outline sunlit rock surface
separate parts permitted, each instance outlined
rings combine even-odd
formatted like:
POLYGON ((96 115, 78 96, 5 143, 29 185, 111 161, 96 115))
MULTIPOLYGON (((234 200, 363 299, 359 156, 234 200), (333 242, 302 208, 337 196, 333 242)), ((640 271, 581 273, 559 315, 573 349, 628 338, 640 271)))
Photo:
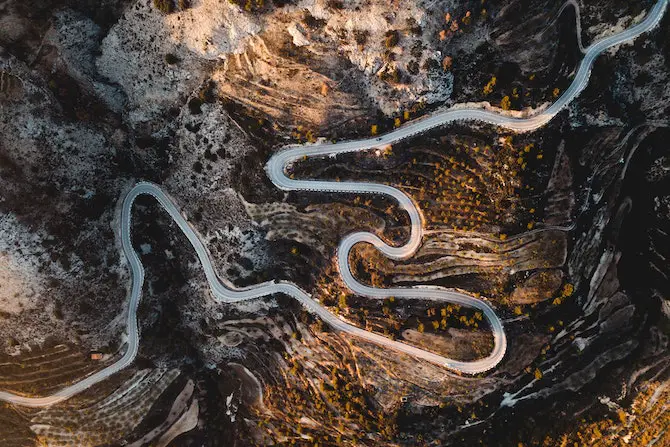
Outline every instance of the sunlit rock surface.
MULTIPOLYGON (((126 349, 125 319, 130 273, 119 246, 120 200, 138 179, 161 184, 205 244, 219 276, 239 288, 271 280, 293 281, 342 319, 364 329, 458 360, 485 358, 493 344, 490 328, 480 313, 462 306, 393 297, 375 302, 349 293, 335 264, 339 240, 353 231, 371 231, 390 244, 403 245, 409 236, 407 215, 387 196, 278 191, 270 182, 263 166, 282 145, 374 137, 462 102, 517 115, 543 110, 569 87, 585 46, 640 22, 655 2, 650 0, 520 1, 187 0, 7 1, 0 5, 0 390, 23 396, 44 396, 114 363, 126 349)), ((69 400, 47 408, 0 405, 0 445, 246 446, 251 445, 389 446, 394 445, 666 445, 668 420, 670 203, 670 128, 670 20, 665 16, 656 29, 597 58, 586 90, 551 122, 536 131, 519 135, 476 122, 458 122, 375 150, 296 161, 286 172, 295 178, 384 183, 406 192, 421 210, 426 233, 418 252, 408 260, 390 260, 364 243, 354 249, 348 262, 358 281, 376 287, 441 286, 488 300, 504 323, 508 344, 504 361, 485 374, 468 377, 338 332, 281 294, 225 306, 213 300, 193 250, 171 219, 149 198, 139 198, 133 211, 132 237, 147 276, 138 313, 141 338, 138 356, 130 367, 69 400)))

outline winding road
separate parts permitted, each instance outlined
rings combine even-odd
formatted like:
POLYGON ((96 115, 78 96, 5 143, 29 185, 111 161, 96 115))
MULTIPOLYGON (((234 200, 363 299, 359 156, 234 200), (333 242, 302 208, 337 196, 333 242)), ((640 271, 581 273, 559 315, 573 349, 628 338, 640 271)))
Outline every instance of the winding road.
POLYGON ((338 246, 337 253, 338 268, 345 284, 353 293, 373 299, 382 299, 392 296, 399 298, 441 301, 475 308, 483 312, 491 327, 494 339, 494 348, 486 358, 468 362, 458 361, 370 332, 347 323, 312 299, 310 295, 292 283, 280 281, 272 281, 245 288, 235 288, 217 275, 208 252, 195 231, 182 215, 172 199, 157 185, 146 182, 137 183, 125 196, 121 209, 120 234, 123 252, 131 269, 132 281, 127 314, 127 350, 116 362, 74 384, 45 397, 26 397, 0 390, 0 400, 27 407, 45 407, 64 401, 130 365, 137 355, 140 339, 137 320, 137 310, 144 282, 144 268, 131 243, 131 212, 135 199, 141 195, 149 195, 155 198, 169 214, 195 249, 214 297, 219 302, 232 303, 280 293, 291 296, 333 328, 396 351, 467 374, 483 373, 496 366, 504 357, 507 345, 503 324, 491 306, 484 301, 459 292, 427 286, 381 289, 370 287, 358 282, 351 273, 348 260, 351 249, 358 243, 371 243, 384 255, 394 259, 406 259, 412 256, 420 246, 423 234, 423 218, 420 210, 410 197, 394 187, 375 183, 298 180, 289 178, 285 171, 287 166, 305 157, 335 156, 342 153, 367 150, 388 145, 437 127, 457 121, 480 121, 518 132, 532 131, 544 125, 572 101, 587 85, 593 63, 597 56, 608 49, 634 38, 656 26, 666 10, 668 0, 658 0, 642 22, 620 33, 598 41, 587 48, 572 83, 559 99, 543 112, 528 118, 518 118, 479 109, 454 108, 412 122, 381 137, 336 143, 286 147, 271 158, 266 165, 267 175, 278 188, 288 191, 344 192, 362 194, 383 194, 394 198, 409 215, 411 227, 410 237, 406 244, 398 247, 388 245, 377 236, 367 232, 355 232, 345 237, 338 246))
POLYGON ((567 7, 572 6, 575 12, 576 30, 577 43, 580 50, 582 54, 586 53, 586 50, 582 42, 581 14, 580 7, 576 0, 567 0, 559 9, 555 17, 544 29, 540 34, 541 35, 555 25, 555 24, 560 18, 563 12, 567 7))

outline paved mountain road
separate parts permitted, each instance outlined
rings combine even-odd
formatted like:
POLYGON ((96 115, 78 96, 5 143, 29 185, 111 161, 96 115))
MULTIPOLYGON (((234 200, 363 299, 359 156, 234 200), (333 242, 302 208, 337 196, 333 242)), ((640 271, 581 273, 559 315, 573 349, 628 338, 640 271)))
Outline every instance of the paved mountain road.
POLYGON ((454 303, 481 310, 491 326, 494 338, 494 348, 486 358, 468 362, 457 361, 353 326, 331 313, 293 283, 272 281, 237 290, 217 276, 207 250, 194 230, 184 218, 172 199, 155 184, 144 182, 137 183, 125 197, 122 205, 120 233, 123 251, 132 272, 132 282, 127 315, 127 350, 116 362, 74 384, 45 397, 26 397, 0 390, 0 400, 28 407, 44 407, 64 401, 130 365, 137 355, 140 340, 137 322, 137 309, 144 281, 144 268, 131 243, 131 212, 135 199, 141 195, 149 195, 155 198, 169 214, 185 235, 195 250, 215 299, 227 304, 279 293, 291 296, 334 328, 395 351, 404 353, 466 374, 477 374, 495 367, 504 357, 507 345, 502 323, 490 305, 484 301, 456 291, 424 286, 401 288, 378 289, 361 284, 353 276, 350 270, 348 260, 352 247, 360 242, 372 244, 386 256, 395 259, 406 259, 412 256, 420 246, 423 230, 421 211, 411 199, 398 189, 383 184, 290 179, 285 173, 286 166, 304 157, 335 156, 340 153, 367 150, 388 145, 436 127, 457 121, 480 121, 518 132, 532 131, 544 125, 565 107, 586 87, 595 58, 607 49, 632 39, 656 26, 665 12, 668 0, 658 0, 642 22, 622 32, 599 41, 588 47, 575 75, 573 82, 558 100, 543 112, 529 118, 518 118, 479 109, 454 108, 417 120, 380 137, 332 144, 321 144, 287 147, 272 157, 266 165, 267 174, 277 187, 287 191, 301 190, 308 191, 366 193, 384 194, 393 197, 410 217, 411 230, 409 239, 405 245, 397 247, 388 245, 373 233, 359 232, 349 234, 339 244, 337 252, 338 267, 344 282, 354 293, 373 299, 382 299, 392 296, 407 299, 424 299, 454 303))

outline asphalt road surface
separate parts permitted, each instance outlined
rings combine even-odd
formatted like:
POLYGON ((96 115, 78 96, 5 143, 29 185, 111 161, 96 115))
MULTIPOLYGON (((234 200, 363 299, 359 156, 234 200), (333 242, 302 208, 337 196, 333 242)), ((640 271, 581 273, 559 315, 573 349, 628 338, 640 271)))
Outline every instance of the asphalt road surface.
POLYGON ((125 197, 122 205, 120 233, 123 251, 132 272, 132 285, 128 304, 126 350, 121 358, 103 369, 48 396, 40 397, 27 397, 0 390, 0 400, 27 407, 45 407, 61 402, 89 388, 130 365, 137 355, 140 339, 137 322, 137 310, 144 282, 144 268, 131 243, 131 212, 135 199, 141 195, 149 195, 155 198, 169 214, 185 235, 197 253, 213 295, 219 302, 232 303, 279 293, 291 296, 333 328, 397 352, 403 353, 466 374, 482 373, 495 367, 504 357, 507 345, 503 324, 489 304, 485 301, 456 291, 426 286, 380 289, 361 284, 352 275, 348 260, 352 247, 359 243, 371 243, 384 255, 394 259, 406 259, 412 256, 420 246, 423 234, 422 213, 412 199, 399 190, 386 185, 360 182, 340 182, 290 179, 284 171, 290 164, 305 157, 322 157, 383 147, 442 125, 458 121, 480 121, 518 132, 532 131, 543 126, 573 100, 587 85, 594 60, 605 50, 630 40, 656 27, 666 10, 668 0, 659 0, 640 23, 622 32, 598 41, 587 48, 571 85, 556 102, 544 111, 528 118, 519 118, 478 109, 454 108, 414 121, 380 137, 332 144, 320 144, 286 147, 271 158, 266 165, 267 174, 278 188, 289 191, 347 192, 361 194, 382 194, 393 197, 409 215, 411 227, 410 237, 406 244, 398 247, 388 245, 375 235, 367 232, 353 232, 342 240, 337 249, 338 267, 345 284, 353 293, 373 299, 382 299, 392 296, 401 299, 418 299, 454 303, 480 310, 489 322, 494 338, 494 348, 487 357, 469 362, 458 361, 370 332, 347 323, 311 298, 309 294, 292 283, 271 281, 238 290, 218 276, 211 262, 209 254, 196 232, 184 218, 172 199, 157 185, 146 182, 137 183, 125 197))

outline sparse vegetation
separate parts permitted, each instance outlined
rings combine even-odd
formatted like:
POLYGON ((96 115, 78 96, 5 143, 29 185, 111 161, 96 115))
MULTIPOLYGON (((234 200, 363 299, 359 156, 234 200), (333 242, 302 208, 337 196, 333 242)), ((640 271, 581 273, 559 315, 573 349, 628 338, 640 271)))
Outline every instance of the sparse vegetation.
POLYGON ((407 65, 407 70, 410 74, 414 75, 418 75, 419 73, 419 65, 417 61, 413 59, 407 65))
POLYGON ((134 381, 126 374, 124 375, 128 382, 119 384, 121 391, 116 387, 104 390, 104 385, 97 388, 98 395, 84 399, 69 401, 67 407, 61 408, 57 406, 42 410, 33 417, 33 421, 38 425, 35 431, 40 438, 47 440, 49 445, 103 445, 117 443, 132 432, 144 418, 158 399, 179 374, 178 370, 165 371, 157 369, 147 374, 138 373, 134 381), (110 411, 107 403, 110 396, 118 393, 116 404, 125 411, 110 411))
POLYGON ((397 66, 393 65, 394 66, 388 66, 387 69, 380 73, 380 78, 384 81, 390 83, 396 83, 394 84, 400 83, 402 78, 401 73, 397 66))
POLYGON ((366 44, 369 37, 369 31, 367 30, 354 30, 354 39, 356 43, 360 46, 364 46, 366 44))
POLYGON ((167 64, 172 65, 176 64, 181 61, 180 60, 177 56, 171 53, 167 53, 165 56, 165 60, 167 64))
POLYGON ((266 10, 266 5, 265 0, 228 0, 230 4, 233 4, 238 6, 247 12, 260 12, 266 10))
POLYGON ((647 446, 654 445, 663 446, 670 445, 670 432, 667 428, 670 424, 670 414, 667 410, 667 404, 670 399, 670 393, 669 388, 656 381, 642 386, 641 392, 632 400, 632 404, 628 407, 621 407, 616 410, 611 409, 607 414, 595 417, 580 417, 571 429, 554 436, 546 436, 539 445, 543 447, 571 446, 598 447, 617 447, 622 445, 622 440, 626 440, 625 445, 638 446, 647 446))
POLYGON ((483 89, 483 93, 484 95, 488 95, 492 93, 494 88, 495 87, 497 82, 497 79, 494 75, 484 87, 483 89))
POLYGON ((390 49, 398 45, 398 44, 400 40, 400 35, 398 31, 396 30, 390 30, 385 33, 385 37, 384 42, 385 46, 390 49))
POLYGON ((162 12, 162 13, 167 14, 171 13, 175 11, 175 6, 173 0, 153 0, 153 5, 154 3, 155 8, 162 12))
POLYGON ((426 71, 432 71, 437 70, 440 68, 440 64, 436 59, 432 58, 426 58, 426 59, 422 65, 422 69, 426 71))
MULTIPOLYGON (((316 367, 323 373, 318 386, 298 387, 276 386, 268 389, 268 397, 275 403, 282 402, 281 418, 274 417, 261 420, 259 426, 276 443, 291 445, 296 437, 310 439, 310 445, 360 445, 360 440, 370 436, 377 441, 390 441, 397 435, 396 411, 384 411, 375 403, 367 389, 358 380, 353 371, 354 365, 346 363, 333 365, 329 368, 323 362, 316 367), (316 424, 302 424, 301 419, 305 414, 309 414, 316 424), (371 435, 362 436, 361 432, 371 435)), ((289 367, 287 377, 291 382, 303 383, 308 376, 300 358, 287 359, 289 367)))
POLYGON ((15 357, 1 356, 2 363, 0 367, 0 390, 10 391, 32 396, 45 394, 68 384, 81 377, 101 367, 101 365, 91 361, 86 353, 77 351, 74 347, 61 344, 57 344, 53 346, 43 347, 33 346, 31 351, 26 351, 15 357))

